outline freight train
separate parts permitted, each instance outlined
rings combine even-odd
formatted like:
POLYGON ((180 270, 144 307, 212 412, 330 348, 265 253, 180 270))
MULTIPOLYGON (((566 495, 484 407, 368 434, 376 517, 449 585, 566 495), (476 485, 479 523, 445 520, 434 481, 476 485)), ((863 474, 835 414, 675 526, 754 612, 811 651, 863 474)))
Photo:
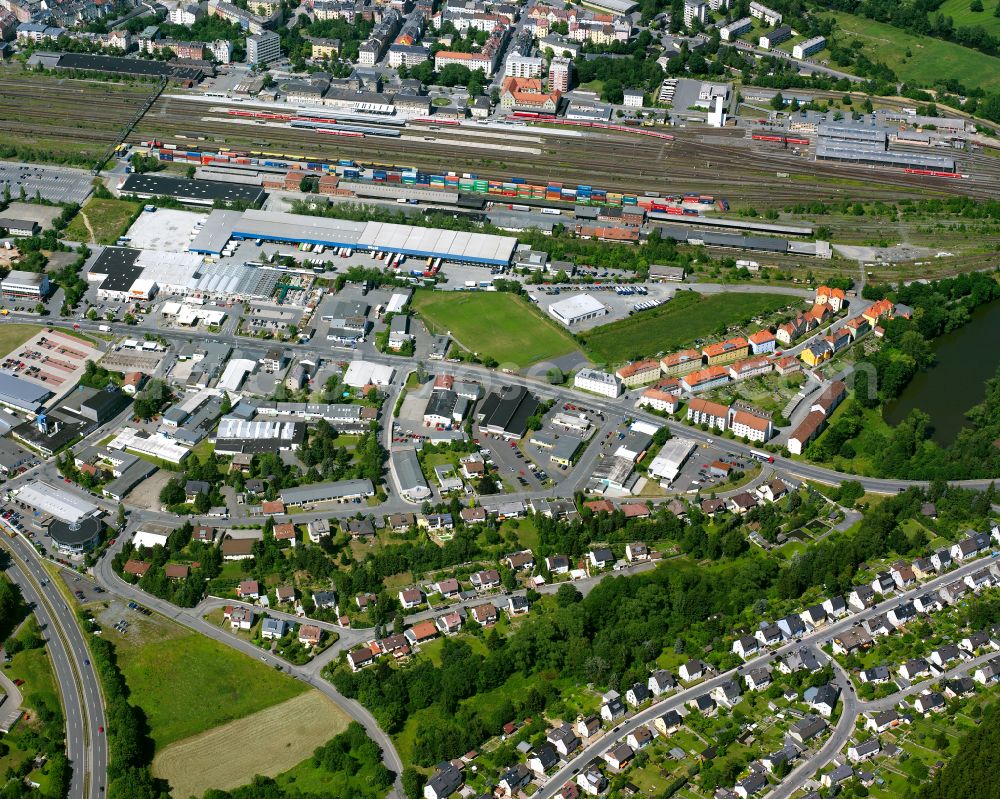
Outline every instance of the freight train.
MULTIPOLYGON (((587 205, 614 206, 634 206, 671 213, 684 213, 685 208, 699 212, 713 207, 721 211, 729 211, 729 202, 723 198, 695 193, 661 196, 654 193, 640 194, 612 191, 588 185, 568 185, 557 182, 537 182, 518 177, 502 180, 485 179, 470 173, 432 174, 414 167, 374 162, 357 162, 351 159, 321 160, 300 155, 228 149, 189 149, 153 139, 140 142, 141 147, 148 148, 148 153, 162 161, 174 161, 204 165, 230 165, 236 167, 255 167, 264 171, 299 170, 337 173, 346 181, 396 184, 407 187, 479 194, 496 197, 587 205)), ((340 136, 358 136, 356 131, 317 127, 318 131, 340 136)))
POLYGON ((810 139, 799 136, 790 136, 782 133, 757 131, 752 133, 752 139, 758 141, 767 141, 786 145, 790 144, 795 145, 806 146, 810 144, 810 139))

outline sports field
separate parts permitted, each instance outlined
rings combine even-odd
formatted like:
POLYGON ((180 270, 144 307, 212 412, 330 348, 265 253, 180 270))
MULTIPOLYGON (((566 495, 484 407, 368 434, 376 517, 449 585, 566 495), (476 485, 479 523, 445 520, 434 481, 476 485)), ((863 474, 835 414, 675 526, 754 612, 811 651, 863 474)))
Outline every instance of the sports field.
POLYGON ((140 628, 121 641, 115 639, 119 662, 130 690, 131 700, 145 712, 150 728, 150 733, 158 751, 169 744, 192 737, 223 724, 246 717, 300 695, 307 690, 306 686, 222 644, 158 618, 155 630, 140 628))
MULTIPOLYGON (((988 90, 1000 90, 1000 59, 942 40, 910 34, 892 26, 849 14, 837 12, 833 14, 837 22, 836 41, 843 46, 855 39, 863 43, 865 53, 872 61, 882 61, 895 71, 899 79, 906 82, 932 85, 941 78, 954 78, 969 88, 978 87, 988 90)), ((1000 24, 1000 19, 993 18, 990 3, 983 3, 988 10, 982 14, 974 15, 983 18, 982 24, 986 28, 985 18, 1000 24)), ((948 0, 945 5, 963 3, 968 7, 968 0, 948 0)))
POLYGON ((631 316, 593 329, 582 336, 586 350, 595 362, 613 365, 662 352, 669 352, 691 344, 695 339, 708 337, 720 332, 722 325, 742 325, 757 315, 772 312, 791 305, 802 305, 801 301, 790 295, 762 293, 723 293, 704 296, 693 292, 677 292, 673 299, 658 308, 631 316))
POLYGON ((124 200, 91 198, 70 222, 65 231, 65 239, 87 243, 114 244, 117 239, 126 232, 135 213, 139 209, 139 204, 124 200))
POLYGON ((249 783, 254 775, 274 776, 291 769, 310 757, 315 749, 348 727, 348 717, 338 706, 316 689, 251 715, 177 742, 157 753, 153 763, 153 775, 170 781, 173 796, 182 797, 200 796, 210 788, 228 790, 249 783))
POLYGON ((413 307, 435 332, 447 333, 466 350, 495 358, 500 364, 509 363, 524 367, 544 359, 551 359, 566 355, 577 349, 577 345, 569 333, 559 327, 555 322, 545 318, 525 300, 510 293, 496 292, 441 292, 417 291, 413 301, 413 307))

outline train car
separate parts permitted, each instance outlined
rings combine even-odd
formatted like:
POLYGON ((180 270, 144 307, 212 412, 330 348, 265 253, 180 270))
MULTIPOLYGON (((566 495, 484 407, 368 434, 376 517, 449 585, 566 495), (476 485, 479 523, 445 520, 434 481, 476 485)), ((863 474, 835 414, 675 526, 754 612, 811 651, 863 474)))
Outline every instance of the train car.
POLYGON ((778 143, 783 143, 786 141, 786 137, 780 134, 762 133, 752 133, 752 140, 773 142, 778 143))
POLYGON ((954 179, 960 179, 966 177, 962 174, 957 172, 948 172, 935 170, 923 169, 905 168, 903 172, 914 175, 940 177, 954 179))
POLYGON ((316 130, 317 133, 325 135, 329 135, 342 137, 361 138, 365 138, 366 134, 354 131, 348 131, 332 129, 321 128, 316 130))
POLYGON ((802 137, 790 137, 786 137, 786 142, 790 144, 801 145, 810 145, 810 139, 802 137))

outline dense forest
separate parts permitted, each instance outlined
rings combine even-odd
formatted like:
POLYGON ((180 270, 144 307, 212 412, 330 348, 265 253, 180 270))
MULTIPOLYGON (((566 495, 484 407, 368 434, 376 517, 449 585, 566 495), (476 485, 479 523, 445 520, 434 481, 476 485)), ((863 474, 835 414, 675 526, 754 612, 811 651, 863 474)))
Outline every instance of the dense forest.
POLYGON ((985 708, 979 727, 965 736, 955 757, 936 773, 932 780, 917 790, 907 792, 907 798, 920 799, 996 799, 998 791, 994 769, 1000 767, 1000 708, 995 704, 985 708))

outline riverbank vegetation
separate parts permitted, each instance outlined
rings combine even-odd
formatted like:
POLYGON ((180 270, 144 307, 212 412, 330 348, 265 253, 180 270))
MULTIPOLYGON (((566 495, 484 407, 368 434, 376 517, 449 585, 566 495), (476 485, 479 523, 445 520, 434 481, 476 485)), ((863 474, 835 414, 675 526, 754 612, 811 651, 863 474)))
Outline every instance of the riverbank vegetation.
POLYGON ((975 308, 1000 300, 1000 285, 991 274, 973 273, 927 283, 894 286, 873 284, 865 287, 863 295, 872 300, 887 298, 912 309, 911 319, 898 316, 886 323, 882 346, 855 364, 854 396, 836 416, 827 431, 809 446, 806 455, 814 460, 848 469, 858 469, 874 476, 908 479, 957 479, 990 478, 1000 475, 1000 449, 992 443, 1000 438, 1000 374, 987 382, 985 400, 965 414, 969 422, 950 446, 940 446, 931 440, 932 428, 929 415, 916 408, 899 424, 891 428, 882 421, 880 409, 886 402, 897 399, 916 373, 933 365, 934 357, 931 341, 968 323, 975 308))

